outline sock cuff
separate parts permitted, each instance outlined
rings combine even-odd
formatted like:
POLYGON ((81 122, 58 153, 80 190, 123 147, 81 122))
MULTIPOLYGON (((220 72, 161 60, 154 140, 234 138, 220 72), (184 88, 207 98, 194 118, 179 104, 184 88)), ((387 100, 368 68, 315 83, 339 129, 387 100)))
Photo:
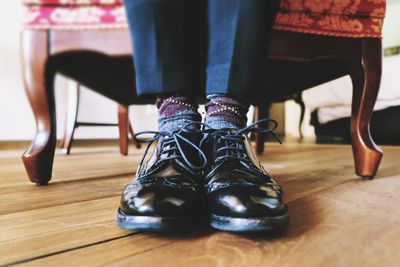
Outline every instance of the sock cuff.
POLYGON ((198 107, 198 106, 192 98, 181 96, 171 96, 169 97, 157 98, 155 105, 159 111, 160 116, 169 116, 175 114, 180 111, 189 109, 197 111, 198 107))
POLYGON ((188 125, 194 122, 201 122, 201 115, 198 113, 193 113, 191 114, 187 113, 185 114, 177 114, 173 116, 161 117, 158 120, 159 130, 172 132, 183 128, 190 129, 199 129, 200 126, 197 124, 193 124, 189 126, 188 125))
POLYGON ((211 127, 216 129, 227 128, 242 128, 246 126, 247 122, 247 113, 249 108, 249 104, 242 102, 238 99, 226 95, 215 94, 211 95, 208 95, 209 102, 205 105, 206 111, 206 123, 211 127))
POLYGON ((214 129, 238 129, 242 128, 246 126, 246 124, 242 124, 241 122, 228 120, 224 118, 220 117, 206 117, 205 122, 205 124, 209 126, 214 129))
MULTIPOLYGON (((201 122, 201 116, 198 112, 198 105, 191 98, 182 96, 169 96, 171 97, 158 98, 156 102, 156 106, 159 112, 158 128, 162 131, 168 131, 172 132, 184 127, 193 122, 201 122)), ((186 129, 196 129, 200 127, 198 124, 194 124, 186 129)))

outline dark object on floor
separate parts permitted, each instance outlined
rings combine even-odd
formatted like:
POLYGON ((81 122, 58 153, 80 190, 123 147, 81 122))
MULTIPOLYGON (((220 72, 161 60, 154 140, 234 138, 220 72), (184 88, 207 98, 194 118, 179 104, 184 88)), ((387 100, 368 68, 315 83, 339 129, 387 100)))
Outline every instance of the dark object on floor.
MULTIPOLYGON (((371 134, 376 142, 382 144, 400 144, 400 106, 396 106, 373 112, 371 123, 371 134)), ((350 118, 344 118, 331 121, 325 124, 319 123, 317 111, 311 112, 311 120, 310 124, 315 127, 315 133, 317 137, 317 143, 351 143, 350 128, 350 118)))

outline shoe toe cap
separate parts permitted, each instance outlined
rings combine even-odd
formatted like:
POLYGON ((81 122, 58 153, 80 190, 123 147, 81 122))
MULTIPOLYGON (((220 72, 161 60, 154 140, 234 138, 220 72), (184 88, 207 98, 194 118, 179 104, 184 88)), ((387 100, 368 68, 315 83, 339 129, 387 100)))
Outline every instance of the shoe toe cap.
POLYGON ((134 191, 125 191, 121 198, 121 210, 128 214, 134 215, 153 216, 179 216, 186 212, 188 207, 195 201, 194 197, 186 192, 170 190, 164 188, 160 188, 157 190, 142 190, 138 192, 134 191))
POLYGON ((279 194, 272 189, 267 187, 243 187, 237 186, 235 187, 229 187, 213 193, 209 195, 210 208, 212 213, 225 216, 240 217, 262 217, 280 215, 286 211, 286 207, 283 203, 279 194))

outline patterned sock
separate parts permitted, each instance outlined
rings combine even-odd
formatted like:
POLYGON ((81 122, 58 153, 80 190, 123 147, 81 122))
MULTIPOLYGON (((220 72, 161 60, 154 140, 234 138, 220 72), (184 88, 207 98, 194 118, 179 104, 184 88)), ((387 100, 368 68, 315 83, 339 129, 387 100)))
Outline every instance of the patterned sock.
POLYGON ((227 95, 217 94, 219 95, 214 94, 206 96, 209 101, 206 105, 206 116, 205 123, 211 127, 215 129, 219 129, 230 128, 237 129, 245 127, 247 123, 247 119, 246 115, 250 105, 246 103, 235 98, 229 97, 227 95))
MULTIPOLYGON (((189 123, 194 122, 201 122, 201 115, 197 112, 198 106, 191 98, 180 96, 171 96, 169 97, 157 98, 156 105, 159 112, 158 127, 160 131, 167 131, 172 132, 182 128, 189 123)), ((190 129, 196 129, 200 127, 197 125, 193 125, 187 128, 190 129)))

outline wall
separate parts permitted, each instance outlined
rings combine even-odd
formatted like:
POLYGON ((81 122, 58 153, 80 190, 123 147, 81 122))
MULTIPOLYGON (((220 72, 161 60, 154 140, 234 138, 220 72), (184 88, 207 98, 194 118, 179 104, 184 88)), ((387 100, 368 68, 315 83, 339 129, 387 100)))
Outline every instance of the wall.
POLYGON ((20 7, 20 1, 10 0, 3 1, 0 13, 0 101, 0 120, 1 124, 0 135, 0 140, 9 139, 25 139, 30 138, 33 134, 32 129, 34 126, 33 118, 31 114, 29 106, 23 90, 20 71, 19 42, 19 26, 21 22, 22 14, 22 10, 20 7))
POLYGON ((387 9, 386 18, 383 31, 384 38, 383 41, 383 45, 386 49, 386 47, 399 46, 400 44, 400 0, 389 0, 387 9))

